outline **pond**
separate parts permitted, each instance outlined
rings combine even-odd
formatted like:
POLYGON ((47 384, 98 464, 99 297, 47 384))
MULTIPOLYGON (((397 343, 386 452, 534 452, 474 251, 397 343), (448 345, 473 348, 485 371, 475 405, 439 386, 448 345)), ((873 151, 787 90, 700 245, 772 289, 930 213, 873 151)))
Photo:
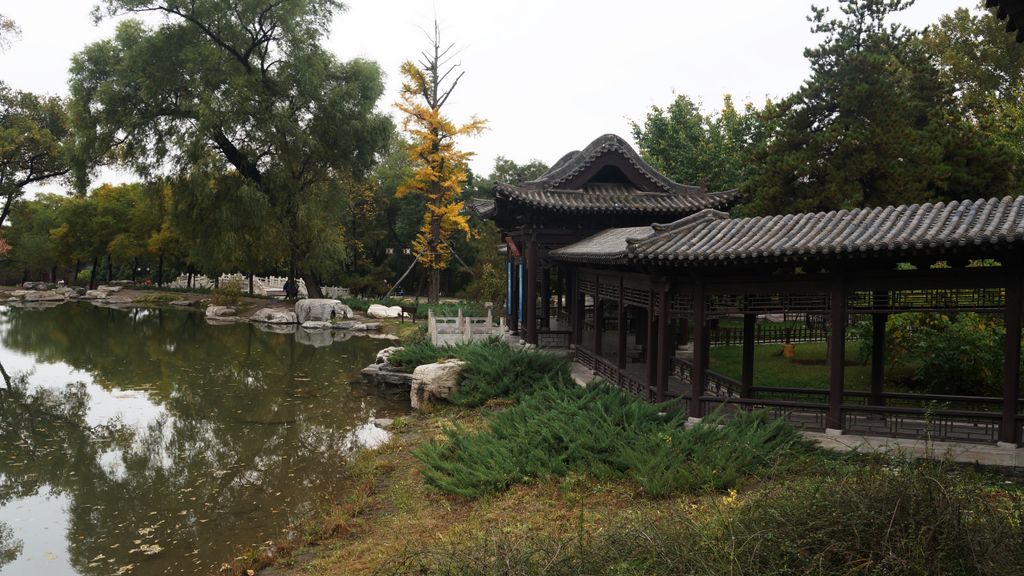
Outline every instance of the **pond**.
POLYGON ((209 574, 242 550, 281 538, 294 518, 340 496, 340 476, 347 460, 358 446, 377 443, 387 434, 369 422, 375 417, 400 415, 408 410, 408 397, 388 396, 358 382, 358 371, 390 342, 357 335, 346 340, 329 334, 275 333, 250 324, 209 325, 200 313, 182 310, 102 308, 88 304, 67 304, 44 310, 0 308, 0 516, 0 575, 209 574))

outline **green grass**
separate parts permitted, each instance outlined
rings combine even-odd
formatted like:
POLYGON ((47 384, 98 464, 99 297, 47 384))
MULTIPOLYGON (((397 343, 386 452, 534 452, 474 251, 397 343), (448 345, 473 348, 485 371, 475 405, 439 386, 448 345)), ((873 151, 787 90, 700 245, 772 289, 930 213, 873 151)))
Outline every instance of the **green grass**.
MULTIPOLYGON (((768 387, 828 388, 829 378, 829 370, 826 360, 826 344, 822 342, 795 344, 797 356, 793 359, 785 358, 782 354, 782 344, 772 344, 755 346, 754 373, 754 385, 768 387)), ((870 390, 870 366, 857 362, 859 343, 849 341, 846 346, 845 388, 849 390, 870 390)), ((710 369, 737 380, 741 377, 742 348, 738 346, 711 348, 710 369)))

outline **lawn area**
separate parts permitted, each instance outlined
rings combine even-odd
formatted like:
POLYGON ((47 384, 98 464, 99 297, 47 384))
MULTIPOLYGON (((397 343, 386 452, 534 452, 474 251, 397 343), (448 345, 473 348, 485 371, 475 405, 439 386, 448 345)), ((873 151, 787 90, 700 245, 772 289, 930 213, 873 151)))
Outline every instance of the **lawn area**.
MULTIPOLYGON (((829 380, 828 366, 826 362, 826 344, 822 342, 796 344, 796 357, 792 359, 786 358, 782 355, 782 344, 755 345, 754 378, 754 386, 775 387, 827 388, 829 380)), ((849 390, 870 390, 870 365, 859 363, 858 358, 859 342, 848 342, 846 347, 845 388, 849 390)), ((738 346, 712 347, 711 352, 710 369, 738 380, 741 376, 742 349, 738 346)))

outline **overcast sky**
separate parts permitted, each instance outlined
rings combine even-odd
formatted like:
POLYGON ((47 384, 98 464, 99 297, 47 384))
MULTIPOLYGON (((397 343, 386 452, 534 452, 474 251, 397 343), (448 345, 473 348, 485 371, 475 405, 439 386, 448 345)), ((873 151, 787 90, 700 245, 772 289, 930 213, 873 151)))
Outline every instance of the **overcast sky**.
MULTIPOLYGON (((327 46, 343 59, 361 57, 377 61, 387 75, 387 91, 379 108, 395 116, 400 62, 415 57, 426 46, 422 29, 430 27, 436 12, 444 39, 461 47, 460 61, 466 73, 450 103, 449 116, 461 121, 474 114, 489 121, 489 131, 465 142, 464 147, 477 153, 472 166, 478 173, 489 173, 497 154, 522 162, 535 158, 551 164, 567 151, 579 149, 603 133, 615 133, 630 139, 629 120, 641 121, 652 105, 668 105, 676 94, 687 94, 712 110, 720 106, 723 94, 732 94, 738 103, 782 97, 797 89, 809 71, 802 50, 820 41, 809 30, 810 0, 739 0, 725 1, 663 0, 509 0, 502 2, 478 0, 347 0, 348 11, 338 16, 327 46)), ((94 24, 89 14, 94 0, 0 0, 0 12, 16 20, 23 33, 8 51, 0 53, 0 80, 17 89, 65 95, 69 58, 86 44, 112 35, 114 22, 94 24)), ((918 29, 959 7, 975 5, 971 0, 920 0, 900 20, 918 29)), ((830 0, 815 0, 819 5, 834 5, 830 0)))

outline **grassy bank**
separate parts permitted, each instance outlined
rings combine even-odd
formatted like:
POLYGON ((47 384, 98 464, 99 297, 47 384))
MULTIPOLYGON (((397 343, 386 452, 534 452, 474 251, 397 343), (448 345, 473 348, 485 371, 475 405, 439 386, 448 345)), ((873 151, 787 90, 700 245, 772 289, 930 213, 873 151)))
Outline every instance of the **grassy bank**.
POLYGON ((850 575, 1021 574, 1024 563, 1024 497, 1019 486, 999 476, 942 463, 925 463, 822 452, 803 443, 792 430, 754 413, 735 422, 683 429, 671 406, 650 406, 606 387, 576 388, 563 381, 564 362, 535 353, 525 366, 519 353, 492 343, 451 351, 421 348, 410 351, 406 359, 456 355, 466 360, 467 379, 480 378, 471 396, 397 422, 391 443, 361 455, 345 473, 346 499, 306 520, 294 545, 300 545, 274 569, 288 574, 846 574, 850 575))

